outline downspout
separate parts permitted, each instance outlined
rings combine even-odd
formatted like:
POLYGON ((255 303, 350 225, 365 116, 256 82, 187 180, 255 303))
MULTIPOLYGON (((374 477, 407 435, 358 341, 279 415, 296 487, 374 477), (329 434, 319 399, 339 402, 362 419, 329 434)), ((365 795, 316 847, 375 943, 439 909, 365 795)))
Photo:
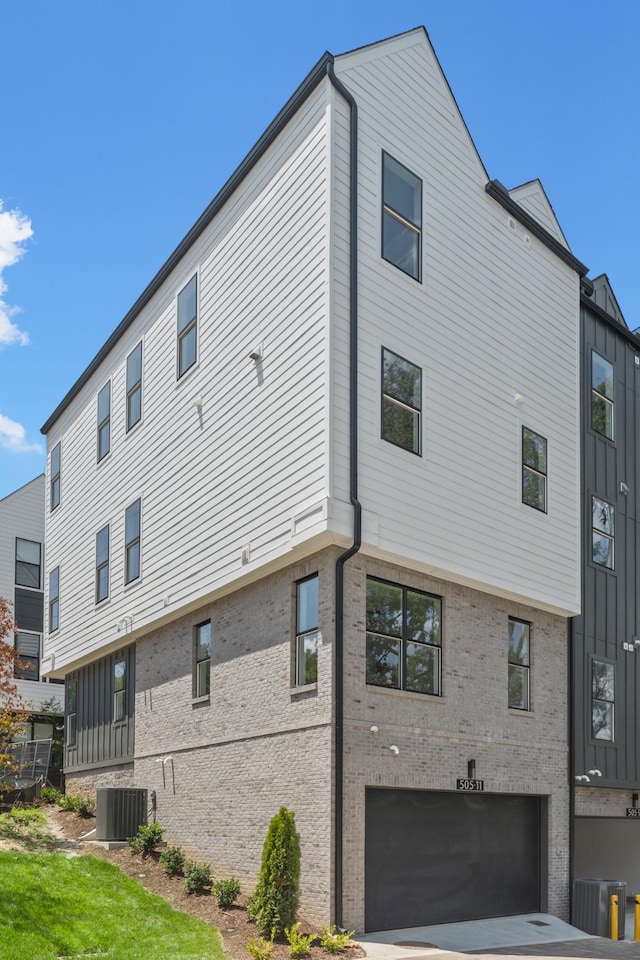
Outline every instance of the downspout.
POLYGON ((353 543, 336 561, 335 595, 336 599, 335 662, 334 785, 334 921, 338 927, 342 927, 343 869, 343 796, 344 762, 343 750, 344 734, 344 681, 343 676, 344 654, 344 565, 361 547, 361 507, 358 497, 358 442, 357 429, 358 407, 358 276, 357 219, 358 215, 357 160, 358 113, 355 98, 334 74, 334 64, 332 60, 327 63, 327 76, 334 87, 350 107, 350 231, 349 253, 350 315, 350 358, 349 423, 350 501, 353 507, 353 543))

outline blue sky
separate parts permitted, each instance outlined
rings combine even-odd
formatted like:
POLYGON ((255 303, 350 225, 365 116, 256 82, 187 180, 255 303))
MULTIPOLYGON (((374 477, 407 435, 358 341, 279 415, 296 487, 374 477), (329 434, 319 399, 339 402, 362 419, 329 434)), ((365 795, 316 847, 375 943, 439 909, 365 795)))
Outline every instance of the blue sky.
POLYGON ((165 260, 325 49, 335 54, 424 24, 489 174, 509 187, 540 177, 573 252, 596 274, 607 272, 630 328, 640 326, 639 258, 640 171, 640 5, 630 0, 406 0, 400 5, 372 0, 224 4, 213 0, 0 0, 0 103, 0 498, 39 474, 45 463, 41 426, 165 260))

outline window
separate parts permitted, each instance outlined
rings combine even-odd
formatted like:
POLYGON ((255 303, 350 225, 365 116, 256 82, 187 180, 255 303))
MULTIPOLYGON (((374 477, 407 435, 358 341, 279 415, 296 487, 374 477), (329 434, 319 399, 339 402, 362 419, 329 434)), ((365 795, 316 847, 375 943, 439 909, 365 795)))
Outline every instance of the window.
POLYGON ((317 682, 318 624, 318 574, 296 583, 296 650, 295 683, 300 686, 317 682))
POLYGON ((182 377, 185 372, 196 362, 197 350, 197 275, 194 275, 189 282, 178 295, 177 302, 177 310, 178 318, 177 325, 178 347, 178 378, 182 377))
POLYGON ((528 428, 523 426, 522 433, 522 503, 546 513, 547 456, 547 440, 528 428))
POLYGON ((592 351, 591 376, 592 385, 591 402, 591 425, 595 431, 612 440, 614 436, 614 388, 613 365, 596 353, 592 351))
POLYGON ((194 693, 195 697, 202 697, 209 696, 210 692, 211 648, 211 622, 207 621, 196 626, 195 631, 195 688, 194 693))
POLYGON ((613 741, 614 737, 615 674, 614 664, 596 660, 592 660, 592 738, 600 740, 613 741))
POLYGON ((421 369, 403 358, 384 348, 382 352, 382 438, 409 451, 420 455, 421 419, 421 369))
POLYGON ((415 692, 437 695, 441 695, 441 598, 380 580, 367 578, 366 657, 366 684, 402 689, 415 692))
POLYGON ((97 406, 97 458, 98 462, 104 458, 110 451, 110 425, 111 403, 111 385, 109 381, 100 391, 98 395, 97 406))
POLYGON ((66 707, 67 711, 66 724, 66 745, 69 747, 75 746, 77 742, 77 679, 72 679, 67 681, 66 686, 66 707))
POLYGON ((51 450, 50 465, 50 511, 54 510, 60 503, 61 477, 61 441, 51 450))
POLYGON ((126 426, 127 432, 141 420, 142 386, 142 342, 140 342, 127 358, 126 379, 126 426))
POLYGON ((37 542, 16 538, 15 585, 40 589, 41 577, 41 544, 37 542))
POLYGON ((508 708, 526 711, 530 711, 530 623, 510 618, 509 623, 508 678, 508 708))
POLYGON ((49 633, 56 631, 59 627, 59 566, 50 571, 49 579, 49 633))
POLYGON ((126 719, 126 670, 127 664, 125 660, 115 662, 113 669, 114 687, 114 710, 113 717, 115 723, 126 719))
POLYGON ((125 518, 125 583, 129 583, 136 579, 140 576, 140 518, 141 502, 139 498, 126 509, 125 518))
POLYGON ((39 681, 40 677, 39 675, 40 659, 40 636, 37 634, 22 632, 18 632, 15 637, 15 648, 19 657, 20 665, 16 665, 14 672, 15 677, 19 679, 39 681))
POLYGON ((382 230, 382 257, 420 282, 422 211, 422 183, 420 179, 386 153, 383 153, 383 207, 382 230))
POLYGON ((105 525, 96 535, 96 561, 95 584, 96 604, 108 598, 109 593, 109 525, 105 525))
POLYGON ((602 500, 592 496, 592 558, 593 562, 610 569, 614 568, 614 507, 602 500))

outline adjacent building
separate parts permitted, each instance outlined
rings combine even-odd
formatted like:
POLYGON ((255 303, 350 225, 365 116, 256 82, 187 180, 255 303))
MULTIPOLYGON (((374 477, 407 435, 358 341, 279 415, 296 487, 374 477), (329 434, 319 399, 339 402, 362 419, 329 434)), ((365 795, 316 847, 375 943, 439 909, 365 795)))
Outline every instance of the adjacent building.
POLYGON ((572 254, 538 180, 509 191, 488 177, 425 32, 422 28, 340 56, 323 56, 43 426, 48 442, 45 672, 67 682, 65 770, 70 790, 132 784, 156 791, 158 819, 178 841, 210 859, 216 871, 254 880, 268 821, 282 803, 295 810, 302 848, 302 899, 305 915, 360 931, 544 910, 568 916, 570 807, 567 698, 569 620, 580 612, 580 279, 587 270, 572 254))

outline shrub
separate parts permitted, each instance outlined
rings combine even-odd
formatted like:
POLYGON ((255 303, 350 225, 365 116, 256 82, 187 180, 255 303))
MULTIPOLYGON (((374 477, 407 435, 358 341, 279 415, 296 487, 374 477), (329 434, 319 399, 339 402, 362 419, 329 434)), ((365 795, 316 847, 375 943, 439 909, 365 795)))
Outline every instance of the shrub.
POLYGON ((145 856, 154 851, 161 841, 164 830, 156 822, 147 826, 143 825, 139 825, 137 835, 127 839, 128 844, 135 850, 145 856))
POLYGON ((42 787, 40 793, 40 798, 44 803, 59 804, 63 795, 58 789, 51 787, 42 787))
POLYGON ((221 880, 216 882, 213 887, 212 892, 219 907, 223 909, 227 909, 233 906, 239 895, 240 891, 240 883, 234 876, 230 878, 221 880))
POLYGON ((285 928, 294 926, 297 911, 300 864, 300 849, 299 836, 295 828, 295 814, 283 806, 270 822, 263 849, 260 873, 257 886, 252 899, 251 915, 263 937, 275 931, 274 938, 283 934, 285 928))
POLYGON ((75 795, 61 795, 57 803, 63 810, 75 812, 84 817, 89 817, 93 815, 95 811, 95 800, 89 796, 75 795))
POLYGON ((293 958, 305 957, 309 955, 311 946, 316 938, 313 934, 305 935, 300 933, 300 923, 298 922, 290 927, 285 929, 285 935, 290 947, 290 956, 293 958))
POLYGON ((195 862, 187 862, 185 869, 185 890, 189 893, 202 893, 211 888, 212 884, 209 865, 205 864, 199 864, 195 862))
POLYGON ((352 939, 354 931, 338 931, 335 925, 328 928, 323 928, 320 938, 320 944, 325 951, 330 954, 335 954, 351 948, 355 948, 357 945, 352 939))
POLYGON ((169 876, 178 875, 184 873, 185 857, 182 848, 176 846, 170 847, 160 855, 160 862, 169 876))
POLYGON ((256 939, 249 937, 247 945, 247 949, 251 956, 256 960, 270 960, 273 952, 273 938, 270 940, 266 940, 261 936, 256 939))

